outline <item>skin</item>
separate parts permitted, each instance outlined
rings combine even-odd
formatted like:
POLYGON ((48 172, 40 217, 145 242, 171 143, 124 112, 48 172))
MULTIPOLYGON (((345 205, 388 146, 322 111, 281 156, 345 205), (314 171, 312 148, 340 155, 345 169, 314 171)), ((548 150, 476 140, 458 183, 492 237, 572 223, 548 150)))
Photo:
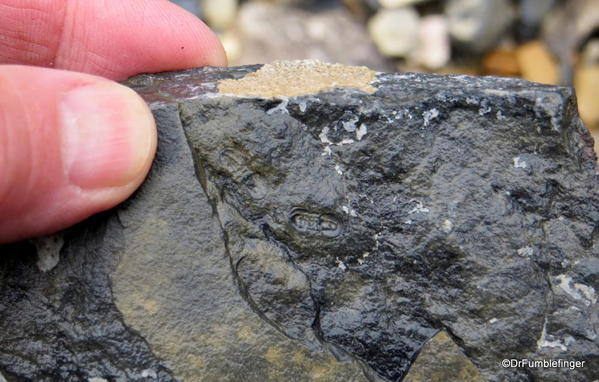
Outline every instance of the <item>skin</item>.
POLYGON ((156 148, 156 127, 150 111, 138 95, 129 89, 116 83, 138 73, 177 70, 206 65, 226 66, 226 57, 218 39, 199 19, 166 0, 0 0, 0 244, 56 232, 123 201, 140 185, 149 170, 156 148))

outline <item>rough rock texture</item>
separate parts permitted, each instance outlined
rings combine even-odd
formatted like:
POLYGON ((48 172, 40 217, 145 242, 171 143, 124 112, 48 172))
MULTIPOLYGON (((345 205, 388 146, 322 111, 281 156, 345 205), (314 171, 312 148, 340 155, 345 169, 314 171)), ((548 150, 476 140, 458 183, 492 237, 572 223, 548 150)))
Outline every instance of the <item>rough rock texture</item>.
MULTIPOLYGON (((599 379, 598 238, 599 213, 598 182, 591 139, 578 118, 571 89, 539 85, 512 79, 379 74, 369 83, 341 89, 328 88, 301 96, 302 77, 293 77, 293 63, 263 67, 211 68, 136 77, 128 83, 150 103, 160 128, 159 153, 147 181, 127 203, 52 238, 0 247, 0 371, 8 381, 104 380, 271 381, 590 381, 599 379), (287 70, 278 93, 261 96, 260 86, 231 86, 230 80, 279 73, 277 68, 287 70), (502 368, 502 359, 585 360, 582 368, 502 368)), ((298 73, 311 66, 322 75, 338 75, 338 67, 309 62, 297 64, 298 73)))
POLYGON ((480 373, 472 363, 461 351, 448 335, 445 331, 441 331, 426 344, 421 350, 416 361, 403 381, 406 382, 444 382, 449 381, 472 382, 480 382, 484 380, 480 373))

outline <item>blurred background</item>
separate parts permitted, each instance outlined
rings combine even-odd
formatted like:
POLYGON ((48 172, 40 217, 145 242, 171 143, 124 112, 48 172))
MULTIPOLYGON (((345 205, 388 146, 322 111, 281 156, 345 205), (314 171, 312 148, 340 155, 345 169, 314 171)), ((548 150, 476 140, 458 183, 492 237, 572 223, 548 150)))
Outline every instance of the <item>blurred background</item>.
POLYGON ((378 71, 397 72, 456 73, 478 75, 517 76, 531 81, 576 87, 581 118, 594 135, 597 151, 599 140, 599 0, 171 0, 204 20, 221 38, 231 65, 239 65, 271 62, 275 60, 316 59, 327 62, 367 66, 378 71))

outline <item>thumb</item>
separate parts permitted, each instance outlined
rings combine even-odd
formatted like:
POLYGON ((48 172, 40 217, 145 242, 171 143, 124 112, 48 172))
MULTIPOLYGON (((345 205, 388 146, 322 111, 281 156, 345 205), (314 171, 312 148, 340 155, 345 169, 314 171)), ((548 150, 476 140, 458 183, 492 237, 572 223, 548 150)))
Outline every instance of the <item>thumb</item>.
POLYGON ((124 200, 140 185, 148 171, 156 148, 156 131, 152 114, 142 99, 130 89, 105 79, 86 74, 34 67, 0 65, 0 244, 54 232, 76 223, 97 212, 108 209, 124 200))

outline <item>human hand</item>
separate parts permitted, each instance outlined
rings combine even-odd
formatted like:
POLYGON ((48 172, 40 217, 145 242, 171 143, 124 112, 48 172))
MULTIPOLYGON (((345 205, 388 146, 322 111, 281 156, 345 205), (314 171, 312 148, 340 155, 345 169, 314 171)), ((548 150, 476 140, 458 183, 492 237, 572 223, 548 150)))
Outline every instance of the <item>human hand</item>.
POLYGON ((123 201, 140 185, 149 170, 156 148, 155 123, 148 107, 134 91, 109 80, 122 80, 137 73, 176 70, 204 65, 225 66, 226 59, 222 46, 214 34, 194 16, 166 0, 0 0, 0 65, 0 85, 0 244, 58 231, 123 201))

